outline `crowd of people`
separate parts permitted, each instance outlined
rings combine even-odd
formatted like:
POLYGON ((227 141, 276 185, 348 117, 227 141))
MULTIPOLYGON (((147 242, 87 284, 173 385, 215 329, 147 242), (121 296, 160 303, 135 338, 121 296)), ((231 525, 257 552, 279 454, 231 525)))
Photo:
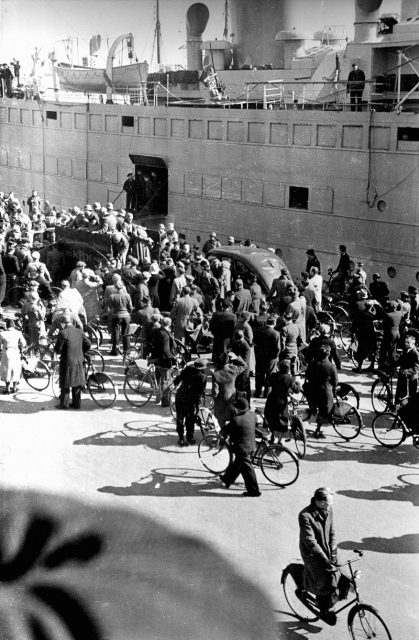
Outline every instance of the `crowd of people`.
MULTIPOLYGON (((284 266, 267 294, 263 292, 254 273, 247 271, 235 272, 231 260, 214 257, 209 251, 221 245, 214 231, 201 244, 191 245, 176 232, 173 223, 159 225, 157 243, 150 238, 144 225, 134 223, 132 214, 95 203, 58 212, 34 190, 23 206, 13 194, 0 194, 1 249, 0 272, 0 301, 12 305, 9 293, 16 282, 25 283, 28 289, 20 308, 24 338, 28 344, 36 343, 44 333, 54 336, 64 320, 81 329, 98 318, 107 322, 111 336, 110 355, 114 357, 130 348, 130 323, 140 324, 145 355, 152 357, 161 380, 165 381, 176 358, 176 340, 190 344, 206 329, 212 340, 213 379, 215 398, 214 413, 221 427, 229 423, 235 411, 233 405, 237 396, 251 402, 251 376, 255 381, 253 397, 266 398, 266 413, 274 441, 285 436, 288 428, 288 394, 298 387, 295 377, 299 351, 304 348, 308 365, 304 389, 312 414, 317 413, 316 437, 322 437, 322 424, 329 419, 341 365, 329 324, 322 322, 323 292, 322 267, 314 249, 307 249, 307 260, 297 286, 284 266), (46 265, 40 258, 38 233, 50 232, 60 225, 94 234, 104 234, 110 239, 112 252, 107 259, 88 266, 81 260, 59 281, 54 280, 61 251, 56 247, 45 253, 46 265), (53 284, 60 288, 55 303, 51 306, 53 284)), ((337 295, 345 298, 358 342, 356 371, 361 371, 363 362, 368 356, 373 370, 376 359, 380 368, 399 365, 400 371, 396 401, 415 394, 419 367, 414 330, 419 329, 419 292, 413 284, 395 300, 389 300, 389 289, 376 272, 370 281, 361 261, 354 270, 345 246, 340 245, 337 268, 328 275, 337 295), (378 351, 376 320, 381 323, 383 335, 378 351)), ((177 428, 180 447, 193 442, 193 417, 205 378, 192 370, 180 376, 177 428)), ((14 384, 6 365, 2 370, 2 378, 9 387, 14 384)), ((229 236, 228 243, 234 244, 234 238, 229 236)))

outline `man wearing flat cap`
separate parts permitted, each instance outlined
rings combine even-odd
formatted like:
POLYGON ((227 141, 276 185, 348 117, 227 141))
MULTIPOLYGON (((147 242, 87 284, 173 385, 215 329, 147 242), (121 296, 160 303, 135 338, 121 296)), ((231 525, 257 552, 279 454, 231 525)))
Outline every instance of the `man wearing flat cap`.
POLYGON ((133 173, 129 173, 126 180, 123 185, 123 190, 126 194, 126 207, 125 207, 127 211, 131 211, 135 210, 135 193, 136 189, 135 184, 133 173))
POLYGON ((215 248, 221 247, 221 243, 217 240, 216 233, 214 230, 212 233, 211 231, 209 238, 204 244, 202 250, 205 256, 211 250, 215 248))
POLYGON ((234 454, 234 460, 229 465, 224 474, 220 476, 221 482, 228 488, 232 485, 241 473, 246 489, 242 495, 248 497, 258 497, 261 495, 253 466, 252 467, 251 456, 256 447, 255 437, 256 429, 256 416, 254 412, 250 410, 248 401, 244 398, 238 398, 233 402, 234 416, 229 423, 223 429, 223 433, 227 433, 230 437, 231 448, 234 454))

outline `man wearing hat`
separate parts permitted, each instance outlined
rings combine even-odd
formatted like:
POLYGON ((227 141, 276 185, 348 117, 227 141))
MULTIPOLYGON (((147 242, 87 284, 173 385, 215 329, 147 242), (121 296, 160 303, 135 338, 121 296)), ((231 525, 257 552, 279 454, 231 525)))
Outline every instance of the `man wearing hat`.
POLYGON ((178 434, 178 444, 180 447, 195 443, 194 435, 195 419, 201 397, 205 392, 207 381, 207 375, 204 362, 200 360, 196 360, 184 368, 173 382, 180 385, 177 390, 175 402, 176 408, 176 430, 178 434), (184 431, 186 427, 186 444, 184 438, 184 431))
POLYGON ((383 307, 384 307, 389 298, 389 290, 387 284, 381 280, 381 277, 379 273, 374 273, 372 277, 372 281, 369 286, 370 295, 374 299, 383 307))
POLYGON ((230 464, 224 474, 220 476, 221 482, 228 488, 232 485, 241 473, 246 489, 246 491, 241 495, 249 497, 259 497, 261 494, 254 469, 251 460, 251 456, 256 448, 255 436, 256 430, 256 416, 254 412, 250 410, 248 401, 244 398, 238 398, 233 402, 234 416, 229 423, 223 428, 223 432, 230 436, 231 449, 234 454, 234 459, 230 464))
POLYGON ((416 345, 416 339, 414 335, 407 333, 404 340, 404 348, 402 353, 395 364, 399 367, 399 371, 395 399, 395 403, 399 404, 401 400, 407 396, 412 396, 417 392, 419 371, 419 354, 416 345))
POLYGON ((206 254, 212 249, 217 248, 221 246, 221 243, 217 240, 216 233, 214 230, 213 232, 211 232, 208 240, 204 243, 202 251, 203 251, 204 255, 208 255, 206 254))
POLYGON ((414 286, 410 285, 408 288, 408 292, 410 300, 410 304, 411 306, 409 319, 411 323, 412 327, 418 328, 419 324, 419 296, 418 289, 414 286))
POLYGON ((126 211, 135 211, 135 195, 136 189, 134 177, 131 171, 127 176, 127 178, 123 185, 123 190, 126 194, 126 211))
POLYGON ((350 96, 351 111, 362 111, 362 95, 364 90, 365 82, 365 73, 360 69, 355 61, 352 65, 352 71, 348 74, 347 92, 350 96))
POLYGON ((63 318, 64 327, 58 336, 54 351, 60 355, 59 372, 59 377, 60 395, 58 409, 66 409, 70 406, 75 409, 80 409, 81 405, 81 390, 85 383, 84 354, 88 351, 91 346, 91 342, 84 334, 82 330, 75 327, 71 324, 71 320, 69 314, 65 314, 63 318), (69 398, 70 388, 72 392, 72 402, 69 406, 69 398))
POLYGON ((316 267, 318 269, 318 273, 321 273, 321 267, 320 262, 316 254, 315 253, 314 249, 311 248, 306 251, 307 258, 307 262, 305 271, 306 271, 309 275, 312 267, 316 267))
POLYGON ((229 236, 228 238, 227 245, 230 246, 235 246, 235 238, 233 236, 229 236))

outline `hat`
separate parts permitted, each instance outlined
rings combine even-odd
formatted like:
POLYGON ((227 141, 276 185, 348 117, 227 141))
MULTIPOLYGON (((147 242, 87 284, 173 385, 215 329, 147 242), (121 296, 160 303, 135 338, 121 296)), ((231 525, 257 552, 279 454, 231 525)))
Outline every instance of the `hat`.
POLYGON ((165 225, 162 223, 161 222, 158 226, 159 229, 165 230, 165 225))
POLYGON ((133 176, 133 175, 132 171, 131 173, 129 173, 128 172, 127 177, 133 176))
POLYGON ((98 210, 101 209, 101 205, 100 202, 94 202, 93 207, 93 208, 98 210))
POLYGON ((306 252, 307 255, 314 255, 315 251, 314 253, 314 249, 308 249, 306 252))
POLYGON ((92 211, 92 206, 90 204, 86 204, 85 206, 85 210, 90 211, 92 211))
POLYGON ((404 298, 408 298, 409 296, 408 292, 406 291, 401 291, 400 295, 402 299, 404 298))
POLYGON ((206 365, 205 364, 202 360, 198 359, 194 361, 194 364, 195 368, 204 369, 206 365))
POLYGON ((368 292, 363 289, 362 289, 358 291, 358 298, 361 299, 367 299, 368 297, 368 292))
POLYGON ((128 256, 128 257, 126 261, 131 263, 131 264, 135 266, 139 264, 139 260, 133 256, 128 256))
POLYGON ((108 202, 110 203, 107 203, 106 208, 110 210, 114 210, 112 209, 114 208, 112 203, 108 202))
POLYGON ((104 207, 102 207, 101 206, 100 211, 101 216, 105 217, 109 215, 109 214, 108 210, 104 207))
POLYGON ((193 282, 194 280, 194 276, 190 274, 186 274, 185 276, 187 281, 189 282, 193 282))
POLYGON ((117 215, 121 217, 125 217, 126 213, 127 212, 123 209, 119 209, 117 215))
POLYGON ((229 236, 228 238, 228 242, 230 242, 234 243, 235 241, 234 237, 233 236, 229 236))
POLYGON ((415 287, 410 285, 408 288, 408 294, 411 295, 417 295, 418 291, 419 290, 415 287))
POLYGON ((211 237, 216 237, 216 233, 217 232, 213 231, 209 234, 210 236, 211 237))
POLYGON ((153 275, 157 275, 159 272, 159 265, 155 263, 152 263, 150 266, 150 274, 153 275))
POLYGON ((381 277, 379 273, 374 273, 372 277, 374 279, 380 279, 381 277))
POLYGON ((364 266, 364 263, 362 261, 358 261, 358 266, 364 266))
POLYGON ((167 229, 170 231, 174 231, 174 224, 173 222, 169 222, 167 225, 167 229))
POLYGON ((249 403, 246 398, 239 397, 233 402, 233 406, 239 411, 245 411, 249 410, 249 403))

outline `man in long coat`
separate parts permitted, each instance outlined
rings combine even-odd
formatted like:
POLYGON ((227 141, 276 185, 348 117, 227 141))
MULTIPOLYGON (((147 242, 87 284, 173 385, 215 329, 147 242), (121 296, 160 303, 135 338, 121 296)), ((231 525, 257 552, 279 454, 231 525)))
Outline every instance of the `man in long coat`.
POLYGON ((85 383, 84 354, 88 351, 91 346, 91 342, 84 334, 82 330, 73 326, 69 315, 65 314, 63 317, 64 328, 59 333, 55 347, 55 352, 60 355, 59 374, 59 379, 60 393, 59 404, 55 407, 61 409, 66 409, 70 406, 76 409, 80 409, 81 405, 81 390, 85 383), (69 398, 70 388, 72 392, 72 402, 69 406, 69 398))
POLYGON ((236 389, 235 384, 238 376, 248 368, 243 359, 235 354, 229 354, 230 361, 226 363, 223 367, 213 372, 213 394, 215 395, 214 406, 214 414, 222 428, 231 418, 232 412, 232 405, 236 397, 236 389))
POLYGON ((300 512, 299 517, 300 538, 299 543, 301 555, 304 563, 304 588, 315 595, 323 618, 328 624, 336 624, 336 615, 329 611, 333 603, 332 597, 336 591, 336 575, 333 571, 337 556, 337 548, 332 509, 333 495, 331 490, 325 486, 316 490, 310 504, 300 512))
POLYGON ((228 488, 237 478, 241 474, 245 484, 246 490, 242 495, 250 497, 257 497, 261 495, 253 466, 252 467, 251 456, 256 447, 255 437, 256 425, 256 416, 254 412, 249 410, 249 402, 244 398, 238 398, 234 403, 235 415, 223 430, 230 435, 231 448, 234 454, 234 459, 220 478, 221 482, 228 488))

